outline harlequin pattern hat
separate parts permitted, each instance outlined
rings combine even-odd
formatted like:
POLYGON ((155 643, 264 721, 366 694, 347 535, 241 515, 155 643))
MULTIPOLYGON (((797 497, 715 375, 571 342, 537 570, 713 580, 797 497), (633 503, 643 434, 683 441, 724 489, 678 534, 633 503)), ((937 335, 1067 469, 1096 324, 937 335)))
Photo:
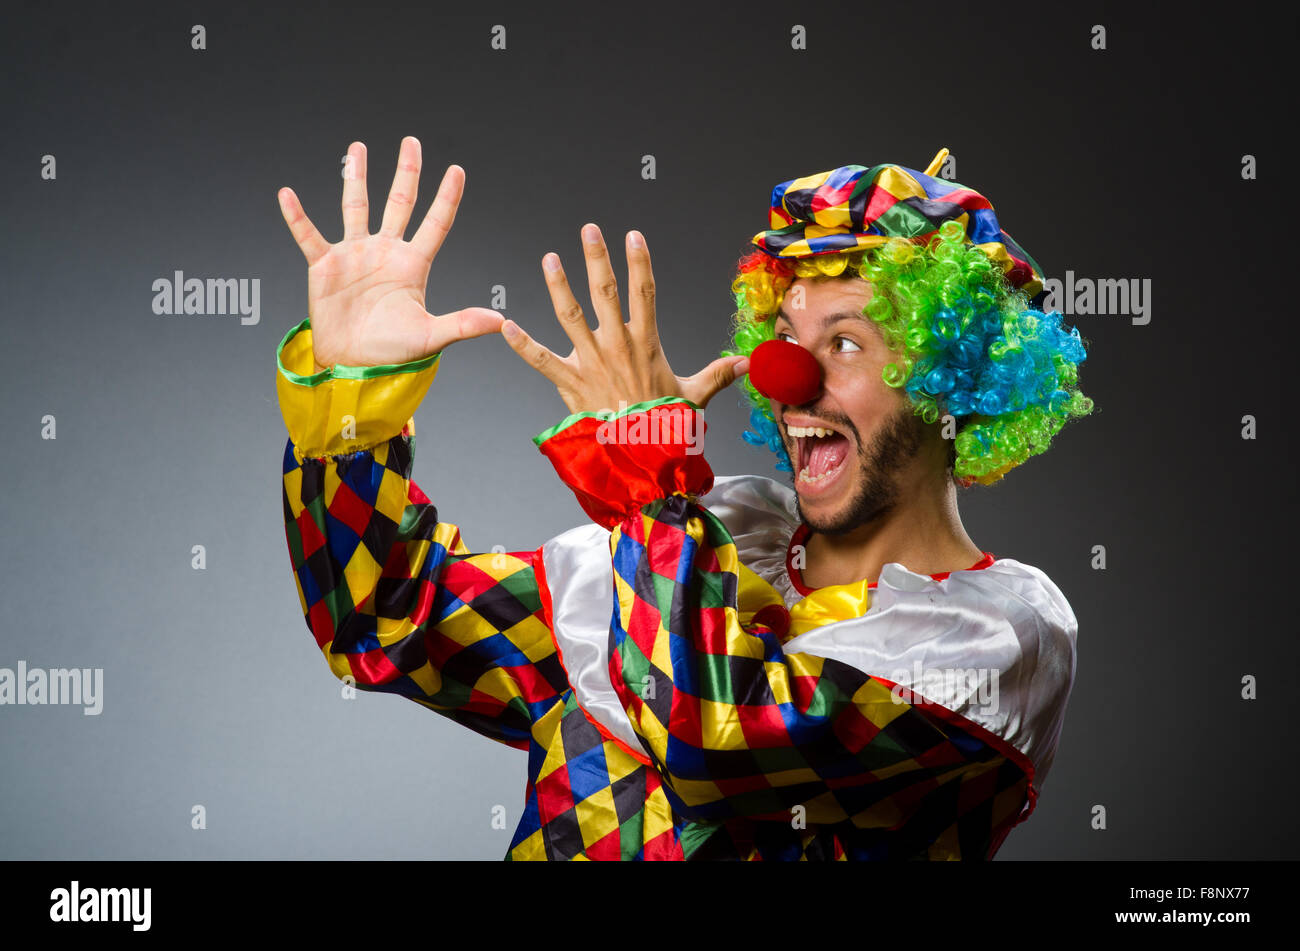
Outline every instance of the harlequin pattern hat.
POLYGON ((924 243, 947 220, 956 220, 965 226, 968 241, 1000 266, 1008 281, 1032 298, 1042 290, 1042 272, 1034 260, 1000 227, 989 199, 960 183, 934 177, 950 151, 942 148, 923 173, 891 163, 874 166, 849 165, 784 182, 773 188, 769 230, 754 235, 753 244, 772 257, 793 258, 878 247, 894 236, 924 243))

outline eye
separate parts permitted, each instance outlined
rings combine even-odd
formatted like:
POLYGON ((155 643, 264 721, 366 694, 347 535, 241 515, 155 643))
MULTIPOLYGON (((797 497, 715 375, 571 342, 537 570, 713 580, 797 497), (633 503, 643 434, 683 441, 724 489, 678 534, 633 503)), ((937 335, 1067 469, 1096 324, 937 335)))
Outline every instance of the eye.
POLYGON ((843 343, 845 346, 836 347, 836 352, 849 352, 860 351, 861 349, 854 341, 847 337, 843 336, 839 336, 835 338, 835 344, 843 343))
POLYGON ((788 332, 783 331, 776 334, 776 339, 781 340, 787 340, 792 343, 797 343, 797 340, 788 332))

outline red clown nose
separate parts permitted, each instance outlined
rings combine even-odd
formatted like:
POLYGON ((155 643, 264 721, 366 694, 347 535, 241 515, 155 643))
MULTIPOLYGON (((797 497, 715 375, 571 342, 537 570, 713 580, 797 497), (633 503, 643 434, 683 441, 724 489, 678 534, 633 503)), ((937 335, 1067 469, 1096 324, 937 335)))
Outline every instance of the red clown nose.
POLYGON ((820 365, 809 351, 794 343, 776 339, 767 341, 755 348, 750 357, 749 380, 762 395, 787 405, 801 405, 815 400, 822 388, 822 374, 820 365))

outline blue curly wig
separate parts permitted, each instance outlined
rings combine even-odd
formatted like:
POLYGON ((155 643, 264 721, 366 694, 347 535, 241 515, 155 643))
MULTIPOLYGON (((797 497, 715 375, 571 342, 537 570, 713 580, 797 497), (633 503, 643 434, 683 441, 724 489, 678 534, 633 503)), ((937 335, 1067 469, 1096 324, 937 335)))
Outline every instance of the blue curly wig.
MULTIPOLYGON (((883 383, 906 391, 917 415, 932 424, 948 413, 958 422, 951 454, 953 475, 961 485, 994 483, 1030 456, 1044 452, 1068 419, 1090 414, 1094 403, 1078 389, 1078 366, 1087 356, 1077 328, 1064 328, 1060 312, 1044 313, 1029 306, 1025 295, 1008 284, 1001 270, 982 251, 967 242, 963 224, 952 219, 925 241, 894 238, 874 249, 780 259, 758 250, 742 258, 732 286, 737 308, 733 321, 733 346, 722 355, 749 355, 763 341, 772 339, 777 312, 788 288, 799 277, 856 276, 871 283, 875 292, 862 313, 877 326, 896 358, 883 369, 883 383)), ((742 385, 751 403, 750 426, 742 437, 752 445, 769 447, 776 455, 778 471, 793 471, 767 399, 746 378, 742 385)))

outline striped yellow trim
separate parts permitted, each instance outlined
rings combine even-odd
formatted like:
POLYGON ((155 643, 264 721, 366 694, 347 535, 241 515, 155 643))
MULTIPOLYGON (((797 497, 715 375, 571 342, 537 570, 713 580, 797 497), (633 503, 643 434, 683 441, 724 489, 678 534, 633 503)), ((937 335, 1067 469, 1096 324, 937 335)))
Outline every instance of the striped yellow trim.
POLYGON ((400 432, 415 412, 436 375, 440 354, 403 364, 368 367, 337 366, 315 373, 309 320, 304 320, 288 332, 277 349, 277 394, 284 422, 299 459, 339 455, 375 448, 400 432))

